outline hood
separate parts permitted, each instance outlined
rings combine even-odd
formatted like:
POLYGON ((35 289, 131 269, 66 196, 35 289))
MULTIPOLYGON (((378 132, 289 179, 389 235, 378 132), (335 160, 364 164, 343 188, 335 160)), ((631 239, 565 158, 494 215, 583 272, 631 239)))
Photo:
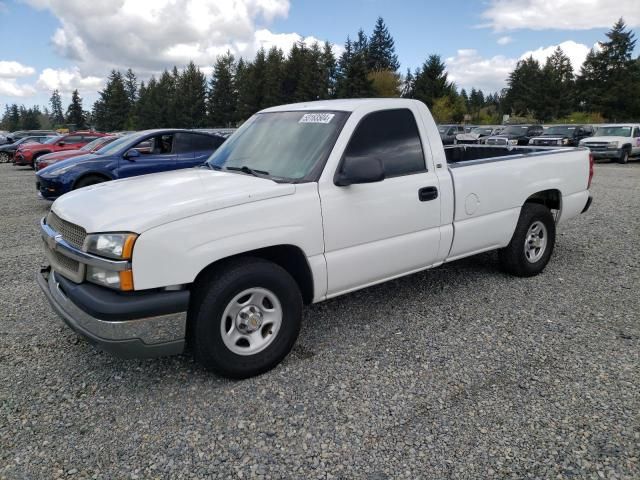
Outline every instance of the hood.
POLYGON ((477 133, 462 133, 464 134, 460 134, 456 135, 456 139, 459 140, 476 140, 481 137, 481 135, 477 133))
MULTIPOLYGON (((42 173, 38 172, 37 175, 43 175, 46 177, 53 177, 58 175, 58 172, 81 162, 101 161, 110 157, 106 156, 102 156, 87 152, 83 152, 82 154, 70 157, 65 157, 61 160, 48 167, 46 173, 42 173)), ((53 154, 59 153, 62 154, 70 151, 64 151, 62 152, 54 152, 53 154)), ((51 158, 51 154, 47 154, 47 158, 51 158)))
POLYGON ((626 142, 631 143, 633 139, 631 137, 613 136, 594 136, 586 138, 579 143, 596 143, 601 142, 605 143, 617 141, 619 143, 624 143, 626 142))
POLYGON ((63 151, 49 153, 39 157, 39 160, 60 160, 78 156, 83 154, 90 153, 80 150, 65 150, 63 151))
POLYGON ((293 194, 297 188, 292 184, 280 184, 268 179, 239 174, 211 170, 204 168, 193 168, 147 175, 97 184, 67 193, 54 202, 52 210, 63 219, 84 227, 87 232, 128 231, 140 233, 157 226, 198 214, 276 197, 293 194))

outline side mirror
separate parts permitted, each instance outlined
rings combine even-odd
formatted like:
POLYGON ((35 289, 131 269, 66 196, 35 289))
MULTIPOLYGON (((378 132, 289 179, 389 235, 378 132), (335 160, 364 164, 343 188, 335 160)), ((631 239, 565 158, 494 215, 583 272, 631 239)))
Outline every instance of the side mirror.
POLYGON ((140 153, 138 150, 131 148, 133 149, 128 150, 124 155, 124 158, 130 160, 140 157, 140 153))
POLYGON ((354 184, 360 184, 378 182, 385 179, 384 165, 381 159, 376 157, 344 157, 340 172, 336 176, 334 183, 338 186, 348 186, 354 184))
POLYGON ((59 143, 58 141, 58 146, 65 146, 66 143, 64 141, 60 141, 59 143))

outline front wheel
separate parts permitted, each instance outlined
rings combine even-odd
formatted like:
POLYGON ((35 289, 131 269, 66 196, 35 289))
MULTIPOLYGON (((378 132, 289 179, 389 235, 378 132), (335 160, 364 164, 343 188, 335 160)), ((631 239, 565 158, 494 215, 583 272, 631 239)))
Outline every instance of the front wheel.
POLYGON ((8 163, 10 159, 9 154, 5 152, 0 152, 0 163, 8 163))
POLYGON ((104 178, 96 175, 90 175, 85 177, 84 177, 77 181, 73 188, 74 190, 88 186, 108 181, 104 178))
POLYGON ((295 342, 300 330, 302 314, 302 297, 297 284, 288 272, 278 265, 259 258, 247 258, 234 260, 222 265, 199 280, 192 297, 192 303, 189 314, 189 341, 197 361, 208 369, 228 378, 246 378, 266 372, 278 364, 289 353, 295 342))
POLYGON ((516 276, 527 277, 536 275, 542 272, 547 264, 553 251, 555 242, 555 224, 554 219, 549 209, 543 205, 531 203, 526 203, 522 208, 516 229, 508 246, 499 251, 499 260, 504 270, 516 276))
POLYGON ((623 164, 627 164, 629 159, 629 152, 626 150, 624 150, 621 156, 618 161, 618 163, 623 164))

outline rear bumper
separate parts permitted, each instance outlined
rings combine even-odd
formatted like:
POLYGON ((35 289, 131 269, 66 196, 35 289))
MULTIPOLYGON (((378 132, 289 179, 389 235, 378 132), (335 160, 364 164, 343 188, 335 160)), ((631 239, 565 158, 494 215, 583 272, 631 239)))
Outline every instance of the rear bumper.
POLYGON ((101 349, 121 358, 145 358, 179 354, 184 350, 186 330, 186 310, 189 299, 189 291, 140 293, 126 296, 91 284, 75 284, 56 274, 50 267, 44 267, 37 275, 37 282, 54 310, 70 328, 101 349))
POLYGON ((591 196, 589 196, 587 201, 581 213, 582 214, 588 211, 592 203, 593 199, 593 197, 591 196))

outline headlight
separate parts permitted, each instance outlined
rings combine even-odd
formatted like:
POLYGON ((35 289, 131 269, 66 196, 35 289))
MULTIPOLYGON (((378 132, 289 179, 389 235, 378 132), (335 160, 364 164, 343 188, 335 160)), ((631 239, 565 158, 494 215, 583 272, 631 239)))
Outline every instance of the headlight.
POLYGON ((94 254, 105 257, 120 260, 126 260, 131 259, 133 248, 137 235, 132 233, 105 233, 103 234, 93 234, 88 236, 87 241, 87 251, 94 254))
POLYGON ((133 276, 131 270, 117 271, 109 270, 87 264, 86 277, 87 281, 111 288, 123 291, 129 291, 133 290, 133 276))
POLYGON ((508 144, 512 145, 516 145, 518 144, 518 140, 516 139, 512 139, 514 140, 510 140, 509 139, 508 144))
POLYGON ((607 148, 610 149, 617 149, 618 147, 618 142, 615 141, 607 143, 607 148))
POLYGON ((558 143, 564 145, 570 144, 569 143, 569 139, 567 138, 563 138, 561 142, 558 143))
POLYGON ((533 139, 530 139, 528 143, 530 145, 534 145, 535 143, 533 139))

